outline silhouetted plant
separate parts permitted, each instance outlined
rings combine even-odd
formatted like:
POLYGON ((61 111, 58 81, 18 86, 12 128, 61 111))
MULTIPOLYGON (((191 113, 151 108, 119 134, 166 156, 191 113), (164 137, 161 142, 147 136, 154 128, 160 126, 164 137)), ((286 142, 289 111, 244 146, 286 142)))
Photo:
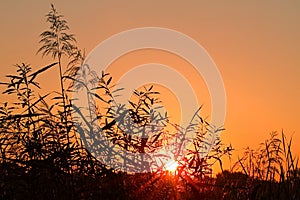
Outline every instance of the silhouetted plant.
POLYGON ((234 167, 235 170, 239 170, 249 177, 248 179, 248 183, 251 194, 255 194, 255 198, 260 199, 298 199, 300 196, 300 178, 299 173, 298 158, 293 156, 291 151, 292 137, 288 142, 283 132, 282 133, 280 138, 276 132, 272 132, 270 138, 263 143, 261 143, 258 149, 254 150, 250 148, 246 149, 242 158, 240 158, 234 167))
MULTIPOLYGON (((68 56, 67 57, 75 56, 75 61, 77 54, 81 55, 77 49, 76 44, 76 40, 73 34, 68 33, 69 28, 66 21, 63 16, 58 13, 53 4, 51 4, 51 8, 50 12, 46 16, 47 20, 50 24, 49 30, 47 30, 40 34, 42 46, 39 48, 38 53, 42 53, 43 56, 51 55, 52 58, 57 60, 59 68, 60 83, 61 89, 61 97, 62 103, 63 113, 61 118, 65 125, 66 130, 65 130, 68 143, 68 149, 70 142, 70 136, 69 134, 71 125, 68 122, 68 110, 70 113, 70 106, 68 100, 66 93, 64 84, 62 56, 68 56)), ((73 63, 74 61, 70 61, 73 63)))

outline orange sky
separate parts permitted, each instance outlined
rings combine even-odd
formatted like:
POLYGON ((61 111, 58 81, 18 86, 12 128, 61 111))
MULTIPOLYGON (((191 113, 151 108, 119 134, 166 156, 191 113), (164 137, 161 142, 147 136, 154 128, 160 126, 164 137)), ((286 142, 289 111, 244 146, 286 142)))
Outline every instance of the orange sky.
MULTIPOLYGON (((223 132, 223 140, 227 143, 231 142, 234 148, 240 150, 247 146, 255 147, 261 142, 268 138, 270 132, 284 130, 288 136, 294 134, 294 152, 300 155, 300 128, 299 123, 300 103, 300 61, 299 57, 300 47, 300 2, 267 1, 195 1, 176 1, 172 0, 156 1, 94 1, 90 0, 84 1, 13 1, 0 1, 0 22, 1 26, 0 37, 1 51, 0 55, 1 61, 0 80, 3 80, 4 75, 14 72, 13 64, 22 62, 31 63, 34 69, 50 63, 50 59, 43 59, 35 54, 39 47, 38 40, 38 35, 48 27, 44 15, 50 10, 50 2, 54 3, 59 12, 66 17, 72 32, 76 35, 80 47, 89 52, 102 41, 112 35, 133 28, 149 26, 155 26, 173 29, 192 37, 206 49, 218 67, 224 82, 227 98, 227 113, 225 125, 226 131, 223 132)), ((41 75, 39 80, 46 89, 55 90, 59 85, 56 68, 46 75, 41 75)), ((205 86, 200 77, 203 98, 204 110, 209 116, 210 103, 205 86)), ((183 60, 173 58, 168 59, 166 54, 163 63, 167 60, 169 65, 184 65, 183 60)), ((133 60, 135 56, 139 57, 139 52, 129 54, 125 63, 135 65, 140 60, 133 60)), ((142 62, 161 57, 163 52, 150 52, 142 62)), ((115 64, 120 63, 123 58, 119 58, 115 64)), ((188 76, 189 71, 181 71, 188 76)), ((1 95, 1 102, 5 101, 1 95)))

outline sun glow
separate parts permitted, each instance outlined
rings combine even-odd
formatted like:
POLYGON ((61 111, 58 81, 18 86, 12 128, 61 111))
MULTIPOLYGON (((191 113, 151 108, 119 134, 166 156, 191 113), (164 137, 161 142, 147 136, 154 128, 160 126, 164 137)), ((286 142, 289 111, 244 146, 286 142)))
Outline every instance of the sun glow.
POLYGON ((178 163, 174 160, 172 160, 174 159, 170 160, 166 163, 165 167, 167 171, 171 171, 172 172, 176 171, 177 167, 178 167, 178 163))

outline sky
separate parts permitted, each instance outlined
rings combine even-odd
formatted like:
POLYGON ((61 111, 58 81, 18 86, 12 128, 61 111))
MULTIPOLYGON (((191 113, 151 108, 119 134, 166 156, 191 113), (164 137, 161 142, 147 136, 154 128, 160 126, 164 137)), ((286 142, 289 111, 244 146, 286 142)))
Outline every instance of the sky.
MULTIPOLYGON (((268 137, 271 131, 284 131, 288 137, 293 136, 294 145, 293 149, 296 154, 300 155, 300 128, 299 123, 300 103, 300 61, 299 57, 300 47, 300 2, 296 1, 258 0, 248 1, 180 1, 168 0, 160 1, 156 0, 150 1, 104 1, 100 0, 74 1, 12 1, 0 1, 0 20, 1 28, 0 35, 1 53, 0 80, 3 81, 5 75, 14 73, 14 64, 23 62, 31 64, 35 70, 52 62, 48 57, 43 59, 35 53, 39 47, 39 34, 48 28, 44 15, 50 10, 50 4, 53 3, 60 13, 64 15, 69 24, 72 33, 74 33, 78 41, 78 45, 88 53, 101 42, 113 35, 133 28, 148 27, 162 27, 178 31, 187 35, 192 38, 204 47, 217 66, 223 79, 227 97, 225 127, 222 137, 224 143, 231 144, 237 150, 235 154, 242 154, 242 149, 248 146, 255 148, 268 137)), ((119 66, 124 66, 123 71, 140 64, 151 62, 160 62, 171 66, 179 70, 183 75, 189 79, 198 92, 197 96, 203 106, 203 114, 209 116, 211 105, 208 91, 201 77, 192 77, 193 71, 188 68, 189 63, 171 54, 162 51, 147 50, 132 52, 117 59, 110 67, 112 75, 117 78, 123 76, 119 66)), ((59 82, 57 78, 58 70, 52 68, 48 75, 41 75, 39 79, 46 90, 53 90, 59 87, 59 82)), ((169 98, 161 97, 176 103, 176 94, 169 98)), ((7 100, 0 96, 1 103, 7 100)), ((172 94, 166 89, 166 94, 172 94)), ((176 118, 176 112, 171 110, 176 118)))

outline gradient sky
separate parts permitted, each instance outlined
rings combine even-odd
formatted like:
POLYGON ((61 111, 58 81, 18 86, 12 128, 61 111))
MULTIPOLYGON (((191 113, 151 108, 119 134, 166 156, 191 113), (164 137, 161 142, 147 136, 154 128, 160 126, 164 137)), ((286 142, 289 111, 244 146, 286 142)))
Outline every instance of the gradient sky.
MULTIPOLYGON (((0 1, 0 19, 1 29, 0 34, 1 56, 0 81, 4 80, 5 74, 14 73, 13 64, 24 62, 32 65, 34 69, 50 63, 49 59, 41 59, 41 55, 35 56, 38 47, 39 34, 48 27, 45 21, 45 15, 50 9, 50 3, 54 3, 59 12, 63 14, 68 22, 72 33, 75 33, 80 47, 85 48, 87 53, 102 41, 112 35, 129 29, 148 26, 155 26, 173 29, 192 37, 206 49, 218 67, 223 79, 227 96, 227 115, 225 125, 226 131, 222 132, 224 143, 231 143, 235 149, 240 150, 247 146, 256 147, 268 137, 270 132, 284 130, 288 137, 293 135, 295 153, 300 154, 300 128, 299 124, 300 102, 300 6, 300 1, 279 1, 275 0, 261 1, 178 1, 170 0, 156 1, 103 1, 99 0, 75 1, 11 1, 0 1)), ((46 75, 42 75, 38 78, 42 83, 43 88, 53 90, 59 86, 56 68, 46 75)), ((134 63, 134 55, 138 57, 138 52, 130 55, 124 63, 134 63)), ((203 102, 205 109, 210 109, 210 101, 204 98, 203 102)), ((116 63, 122 63, 120 58, 116 63)), ((1 102, 5 101, 1 95, 1 102)), ((155 58, 154 54, 151 58, 155 58)))

